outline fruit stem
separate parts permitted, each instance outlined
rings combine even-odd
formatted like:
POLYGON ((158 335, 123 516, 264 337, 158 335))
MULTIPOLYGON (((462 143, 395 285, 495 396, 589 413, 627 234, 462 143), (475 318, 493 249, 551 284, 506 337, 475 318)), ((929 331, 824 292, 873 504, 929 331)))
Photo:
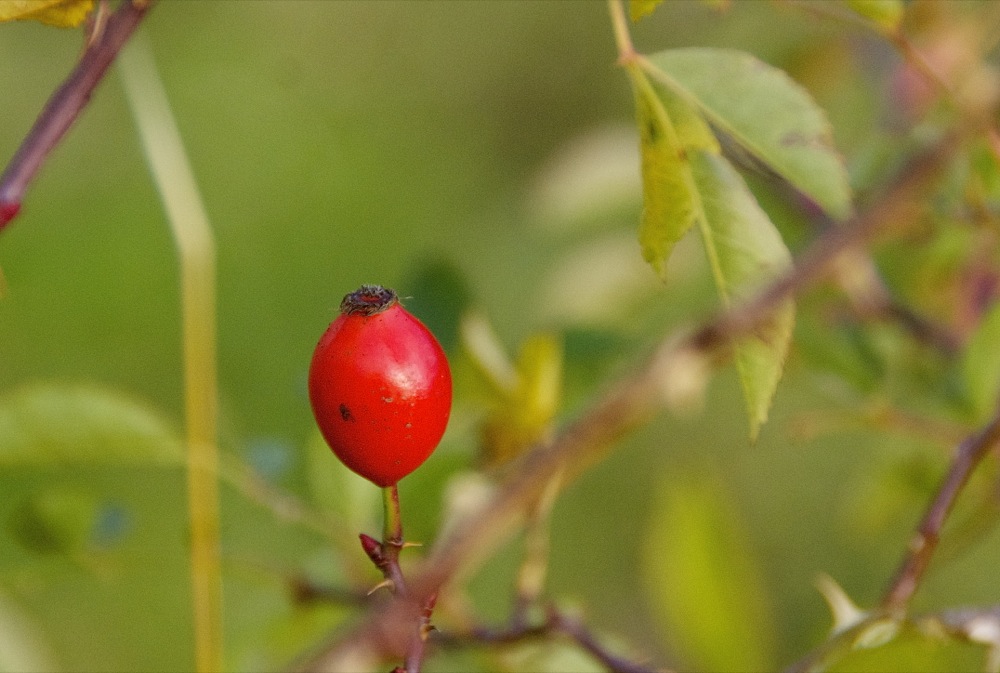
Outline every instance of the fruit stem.
POLYGON ((384 513, 383 543, 401 546, 403 537, 398 488, 397 484, 382 488, 384 513))
POLYGON ((384 513, 384 522, 382 548, 385 563, 382 568, 385 578, 392 582, 394 592, 400 596, 405 596, 407 592, 404 578, 398 561, 400 552, 403 547, 403 535, 401 513, 397 483, 382 489, 384 513))
MULTIPOLYGON (((402 571, 398 561, 400 552, 404 546, 398 485, 393 485, 382 488, 384 511, 383 541, 378 549, 374 548, 371 539, 367 536, 361 535, 362 545, 369 556, 382 571, 385 578, 391 582, 393 591, 397 597, 405 599, 409 597, 402 571)), ((433 592, 421 607, 416 630, 412 637, 405 656, 404 666, 395 668, 393 673, 419 673, 425 656, 426 639, 433 628, 430 622, 438 592, 433 592)))

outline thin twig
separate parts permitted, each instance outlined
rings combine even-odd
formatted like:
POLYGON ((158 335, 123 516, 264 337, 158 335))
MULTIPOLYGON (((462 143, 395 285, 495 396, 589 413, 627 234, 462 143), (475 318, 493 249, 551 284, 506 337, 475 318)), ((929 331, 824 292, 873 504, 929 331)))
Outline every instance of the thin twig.
POLYGON ((32 128, 0 177, 0 231, 16 216, 20 209, 27 188, 50 153, 77 119, 89 101, 94 90, 121 49, 131 36, 153 4, 154 0, 124 0, 119 8, 107 20, 88 45, 76 67, 49 99, 32 128))
POLYGON ((531 623, 518 619, 516 615, 509 626, 500 629, 485 627, 477 627, 461 633, 434 632, 434 642, 445 647, 455 648, 488 645, 502 647, 558 635, 569 639, 599 662, 611 673, 652 673, 666 669, 653 669, 615 654, 606 648, 582 621, 565 613, 554 606, 547 606, 543 620, 531 623))
POLYGON ((956 501, 959 494, 981 461, 1000 441, 1000 411, 990 422, 976 434, 968 438, 957 447, 948 472, 909 543, 903 561, 884 594, 880 608, 889 615, 903 614, 926 571, 937 548, 943 526, 956 501))

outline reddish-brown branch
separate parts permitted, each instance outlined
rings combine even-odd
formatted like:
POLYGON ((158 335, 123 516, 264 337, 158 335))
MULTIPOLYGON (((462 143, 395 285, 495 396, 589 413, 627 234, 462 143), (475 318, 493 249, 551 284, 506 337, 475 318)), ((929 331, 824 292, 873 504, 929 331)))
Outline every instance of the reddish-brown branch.
POLYGON ((909 543, 906 554, 897 572, 887 588, 881 603, 882 610, 892 615, 900 615, 905 612, 926 571, 937 548, 943 526, 959 495, 971 475, 983 459, 1000 441, 1000 412, 982 430, 966 439, 957 447, 948 472, 909 543))
POLYGON ((0 177, 0 231, 16 216, 20 209, 27 188, 48 156, 86 107, 94 90, 103 78, 109 66, 150 9, 155 0, 125 0, 100 28, 89 42, 78 64, 49 99, 32 128, 0 177))
POLYGON ((666 669, 654 669, 622 657, 608 650, 592 632, 580 620, 565 613, 554 606, 549 606, 543 619, 535 623, 528 623, 516 620, 508 627, 499 629, 483 627, 475 628, 463 633, 435 633, 434 641, 447 648, 472 647, 486 645, 500 647, 555 636, 561 636, 568 639, 590 655, 612 673, 652 673, 666 669))

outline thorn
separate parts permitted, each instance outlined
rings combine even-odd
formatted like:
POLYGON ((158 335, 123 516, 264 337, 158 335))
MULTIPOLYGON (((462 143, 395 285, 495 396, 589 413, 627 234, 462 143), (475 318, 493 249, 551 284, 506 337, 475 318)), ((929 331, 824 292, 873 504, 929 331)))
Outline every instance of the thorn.
POLYGON ((366 595, 370 596, 380 589, 385 588, 389 588, 391 592, 395 590, 395 586, 391 579, 386 579, 376 585, 370 590, 368 591, 366 595))
POLYGON ((850 628, 863 621, 868 616, 867 612, 859 608, 834 579, 825 573, 821 573, 815 581, 815 585, 829 606, 833 619, 832 633, 836 634, 850 628))

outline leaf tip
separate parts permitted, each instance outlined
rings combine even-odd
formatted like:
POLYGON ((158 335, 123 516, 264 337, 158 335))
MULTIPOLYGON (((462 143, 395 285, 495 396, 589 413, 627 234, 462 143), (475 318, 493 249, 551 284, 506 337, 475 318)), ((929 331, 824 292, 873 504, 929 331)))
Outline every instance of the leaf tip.
POLYGON ((629 14, 632 21, 636 23, 643 18, 653 13, 662 0, 630 0, 629 5, 629 14))

